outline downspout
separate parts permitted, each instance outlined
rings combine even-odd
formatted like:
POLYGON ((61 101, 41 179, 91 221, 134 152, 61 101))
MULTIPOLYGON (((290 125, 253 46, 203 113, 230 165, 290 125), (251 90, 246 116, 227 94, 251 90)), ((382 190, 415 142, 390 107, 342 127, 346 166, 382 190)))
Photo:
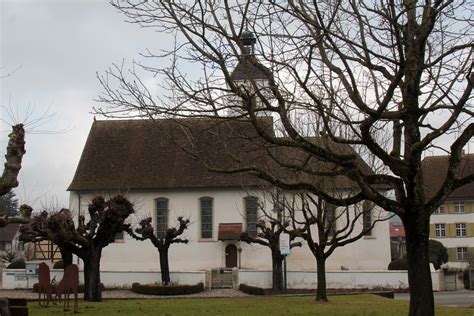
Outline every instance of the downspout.
MULTIPOLYGON (((79 218, 81 214, 81 196, 78 190, 76 193, 78 197, 78 220, 77 222, 79 226, 79 218)), ((80 261, 78 256, 76 256, 77 261, 77 265, 79 268, 79 265, 80 261)))

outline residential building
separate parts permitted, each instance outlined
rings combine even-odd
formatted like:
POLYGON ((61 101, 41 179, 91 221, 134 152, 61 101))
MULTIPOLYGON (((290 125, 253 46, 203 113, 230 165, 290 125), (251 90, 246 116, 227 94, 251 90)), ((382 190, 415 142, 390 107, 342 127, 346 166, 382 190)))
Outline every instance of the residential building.
POLYGON ((0 251, 11 252, 15 253, 17 252, 21 252, 25 249, 23 243, 19 241, 18 236, 19 238, 19 230, 20 224, 10 224, 0 228, 0 251))
MULTIPOLYGON (((457 189, 449 195, 444 204, 439 207, 432 215, 430 221, 430 238, 434 239, 440 242, 448 249, 449 258, 448 267, 461 268, 466 266, 468 262, 474 260, 474 183, 470 183, 457 189)), ((427 196, 432 196, 437 189, 441 187, 444 180, 447 169, 449 156, 435 156, 425 158, 423 162, 423 168, 426 170, 425 175, 425 180, 427 196)), ((463 154, 460 168, 461 172, 460 176, 466 176, 474 173, 474 154, 463 154)))
POLYGON ((395 222, 391 220, 390 224, 390 232, 391 252, 391 256, 392 260, 402 258, 406 258, 406 245, 405 230, 402 222, 400 221, 395 222))

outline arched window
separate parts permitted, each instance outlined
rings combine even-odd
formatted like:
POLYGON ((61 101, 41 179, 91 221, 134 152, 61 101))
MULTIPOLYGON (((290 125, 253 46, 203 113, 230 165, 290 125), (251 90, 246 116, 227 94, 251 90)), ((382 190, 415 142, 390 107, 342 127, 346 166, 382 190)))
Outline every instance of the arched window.
POLYGON ((155 198, 156 208, 156 227, 155 232, 157 237, 160 238, 166 237, 165 236, 168 225, 168 204, 169 200, 166 198, 157 198, 156 200, 155 198))
POLYGON ((255 236, 257 233, 257 217, 258 199, 255 197, 249 196, 244 198, 245 207, 246 225, 246 229, 247 233, 251 236, 255 236))
POLYGON ((209 239, 213 237, 213 199, 210 197, 204 197, 200 198, 200 204, 201 226, 201 238, 204 239, 209 239))

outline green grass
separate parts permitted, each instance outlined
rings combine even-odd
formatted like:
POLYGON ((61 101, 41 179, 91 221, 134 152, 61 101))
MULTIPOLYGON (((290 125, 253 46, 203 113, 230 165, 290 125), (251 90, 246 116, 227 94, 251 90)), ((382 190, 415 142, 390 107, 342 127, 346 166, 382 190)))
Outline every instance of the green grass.
MULTIPOLYGON (((323 315, 327 316, 334 315, 355 315, 374 316, 407 315, 408 307, 408 302, 389 299, 371 295, 355 295, 351 296, 340 296, 330 297, 330 303, 316 302, 312 296, 298 297, 251 297, 196 299, 159 299, 137 300, 109 300, 98 303, 80 302, 79 307, 80 316, 93 315, 105 316, 122 315, 164 315, 168 316, 175 315, 267 315, 323 315)), ((63 314, 62 304, 45 308, 39 307, 37 302, 29 302, 31 316, 52 315, 73 315, 71 311, 63 314)), ((454 308, 437 306, 436 315, 455 316, 459 315, 474 316, 474 308, 454 308)))

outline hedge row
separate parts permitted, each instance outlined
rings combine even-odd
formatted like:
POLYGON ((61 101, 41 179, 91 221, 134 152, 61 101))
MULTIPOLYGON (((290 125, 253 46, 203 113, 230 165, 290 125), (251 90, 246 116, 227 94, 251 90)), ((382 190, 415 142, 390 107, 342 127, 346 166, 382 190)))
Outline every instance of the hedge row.
POLYGON ((239 289, 241 291, 248 294, 255 295, 264 295, 264 289, 262 288, 251 286, 244 284, 240 284, 239 289))
POLYGON ((138 283, 133 283, 131 290, 136 293, 142 294, 155 295, 181 295, 198 293, 204 291, 204 283, 199 283, 195 285, 166 285, 168 286, 163 285, 149 284, 142 285, 138 283))
MULTIPOLYGON (((84 284, 79 284, 78 287, 78 293, 84 293, 84 284)), ((38 283, 34 283, 33 286, 33 291, 37 293, 38 291, 39 284, 38 283)), ((105 290, 105 288, 103 284, 101 282, 101 289, 104 290, 105 290)))

